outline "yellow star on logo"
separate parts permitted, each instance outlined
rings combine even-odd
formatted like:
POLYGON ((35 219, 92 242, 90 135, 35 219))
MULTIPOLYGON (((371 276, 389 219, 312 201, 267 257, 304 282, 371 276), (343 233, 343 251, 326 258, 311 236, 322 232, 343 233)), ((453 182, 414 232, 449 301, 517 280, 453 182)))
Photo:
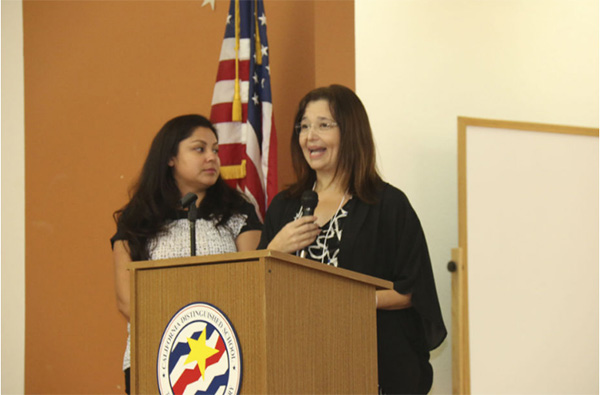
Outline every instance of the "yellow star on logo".
POLYGON ((210 347, 206 345, 206 330, 201 333, 201 334, 198 340, 188 338, 188 344, 190 347, 190 352, 184 364, 191 362, 196 361, 201 374, 203 380, 206 367, 206 360, 212 356, 219 352, 219 350, 210 347))

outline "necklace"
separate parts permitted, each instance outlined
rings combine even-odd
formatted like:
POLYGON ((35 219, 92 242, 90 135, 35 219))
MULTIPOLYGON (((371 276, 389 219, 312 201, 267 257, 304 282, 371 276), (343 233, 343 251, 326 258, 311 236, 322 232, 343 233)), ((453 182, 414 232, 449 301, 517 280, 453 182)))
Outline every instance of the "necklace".
MULTIPOLYGON (((346 190, 342 196, 342 198, 337 209, 332 217, 329 222, 329 226, 327 231, 325 235, 325 241, 330 240, 328 239, 332 236, 332 232, 333 228, 332 228, 334 221, 338 215, 346 199, 346 196, 348 192, 348 190, 346 190)), ((325 254, 324 251, 321 255, 321 263, 324 263, 325 254)), ((316 180, 312 188, 314 192, 314 190, 316 186, 316 180)))

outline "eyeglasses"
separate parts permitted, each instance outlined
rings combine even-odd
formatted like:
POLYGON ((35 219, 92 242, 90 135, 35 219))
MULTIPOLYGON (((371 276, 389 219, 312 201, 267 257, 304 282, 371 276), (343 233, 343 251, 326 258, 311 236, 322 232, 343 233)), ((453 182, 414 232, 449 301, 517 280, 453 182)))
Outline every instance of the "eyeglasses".
POLYGON ((335 122, 331 121, 321 121, 315 124, 303 123, 295 124, 294 129, 297 134, 308 133, 309 130, 314 127, 314 130, 318 133, 323 133, 328 131, 339 125, 335 122))

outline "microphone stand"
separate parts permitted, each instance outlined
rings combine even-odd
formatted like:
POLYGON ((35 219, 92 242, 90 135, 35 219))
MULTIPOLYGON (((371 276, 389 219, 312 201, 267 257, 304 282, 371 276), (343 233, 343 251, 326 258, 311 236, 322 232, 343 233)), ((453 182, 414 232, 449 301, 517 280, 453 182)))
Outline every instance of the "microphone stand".
POLYGON ((197 217, 197 208, 195 203, 198 198, 196 194, 192 193, 187 193, 180 201, 180 205, 184 208, 188 207, 188 219, 190 226, 190 247, 191 251, 190 256, 196 256, 196 231, 195 224, 197 217))
POLYGON ((197 208, 195 202, 189 207, 188 214, 188 219, 190 226, 190 239, 191 251, 190 256, 197 256, 196 249, 196 229, 195 225, 197 217, 197 208))

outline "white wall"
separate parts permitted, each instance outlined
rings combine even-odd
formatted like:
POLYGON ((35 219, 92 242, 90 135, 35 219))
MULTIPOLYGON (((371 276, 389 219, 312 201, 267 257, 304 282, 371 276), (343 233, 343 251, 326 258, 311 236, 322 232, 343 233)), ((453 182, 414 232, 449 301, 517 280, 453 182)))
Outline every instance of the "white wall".
POLYGON ((24 80, 22 0, 1 0, 2 65, 1 70, 2 86, 1 109, 1 176, 2 180, 1 219, 2 226, 1 255, 2 322, 1 326, 2 340, 2 354, 1 393, 6 394, 24 393, 24 345, 25 323, 25 240, 24 217, 25 204, 24 151, 24 80))
MULTIPOLYGON (((406 192, 420 217, 427 236, 443 312, 447 327, 451 326, 451 299, 450 276, 446 269, 451 249, 458 246, 457 167, 457 117, 462 116, 517 121, 598 127, 598 31, 598 2, 594 0, 355 0, 357 92, 367 107, 376 139, 380 169, 387 180, 406 192)), ((451 393, 451 348, 450 337, 432 356, 435 373, 433 393, 451 393)))

